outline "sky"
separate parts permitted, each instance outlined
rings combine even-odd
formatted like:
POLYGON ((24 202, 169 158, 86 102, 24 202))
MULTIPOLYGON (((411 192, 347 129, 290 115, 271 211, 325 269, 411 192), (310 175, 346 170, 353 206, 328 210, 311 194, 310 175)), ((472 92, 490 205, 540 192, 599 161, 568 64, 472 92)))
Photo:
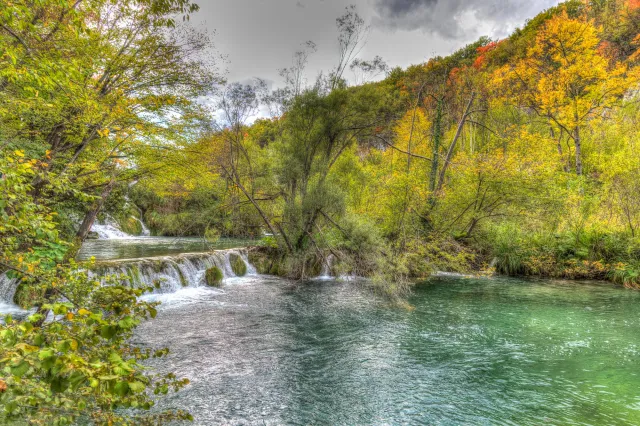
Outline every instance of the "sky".
MULTIPOLYGON (((435 55, 446 55, 484 35, 495 39, 504 37, 541 11, 558 3, 558 0, 199 0, 200 10, 191 17, 191 22, 209 30, 218 53, 226 58, 222 68, 228 81, 246 82, 255 77, 263 78, 276 87, 283 86, 277 70, 291 65, 293 53, 309 40, 317 44, 317 52, 310 57, 307 69, 307 78, 312 82, 320 70, 328 71, 336 65, 338 54, 336 18, 343 14, 347 6, 354 4, 359 14, 369 23, 370 29, 366 44, 358 56, 366 61, 377 55, 382 57, 390 67, 403 67, 424 62, 435 55)), ((347 69, 347 79, 353 79, 353 74, 347 69)))

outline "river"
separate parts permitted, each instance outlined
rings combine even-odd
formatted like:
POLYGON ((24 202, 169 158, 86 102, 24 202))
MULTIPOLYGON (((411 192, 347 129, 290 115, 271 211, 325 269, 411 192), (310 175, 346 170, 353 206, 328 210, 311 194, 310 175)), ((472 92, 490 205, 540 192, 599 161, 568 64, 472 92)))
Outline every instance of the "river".
POLYGON ((139 327, 134 343, 148 347, 170 347, 171 355, 150 365, 161 372, 173 371, 192 382, 184 389, 160 400, 157 408, 179 408, 191 411, 197 425, 230 424, 473 424, 640 425, 640 293, 616 287, 608 283, 457 277, 436 278, 417 287, 409 301, 411 309, 393 306, 370 292, 364 283, 321 279, 301 283, 254 274, 236 278, 226 269, 224 286, 219 289, 201 286, 201 271, 209 264, 223 264, 226 253, 163 257, 164 266, 147 269, 143 261, 122 261, 122 265, 135 265, 141 272, 176 280, 175 268, 188 272, 189 285, 170 285, 146 298, 162 301, 158 316, 139 327))

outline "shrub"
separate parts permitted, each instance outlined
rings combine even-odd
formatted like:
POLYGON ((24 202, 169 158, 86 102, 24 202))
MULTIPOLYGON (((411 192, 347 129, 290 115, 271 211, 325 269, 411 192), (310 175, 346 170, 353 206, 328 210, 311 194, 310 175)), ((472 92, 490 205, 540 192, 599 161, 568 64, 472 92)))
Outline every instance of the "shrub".
POLYGON ((633 288, 640 289, 640 264, 631 265, 622 263, 617 263, 614 268, 609 274, 609 278, 614 282, 623 285, 628 288, 633 288))

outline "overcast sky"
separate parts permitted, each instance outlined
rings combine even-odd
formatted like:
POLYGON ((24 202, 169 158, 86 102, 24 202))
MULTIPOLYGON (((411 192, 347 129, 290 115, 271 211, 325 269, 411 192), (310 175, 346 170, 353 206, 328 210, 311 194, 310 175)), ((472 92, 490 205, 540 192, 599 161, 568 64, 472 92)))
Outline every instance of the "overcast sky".
MULTIPOLYGON (((435 55, 446 55, 484 35, 494 38, 502 38, 544 9, 557 4, 558 0, 199 0, 200 11, 192 17, 192 22, 204 26, 215 33, 212 37, 218 51, 227 57, 226 78, 230 81, 243 81, 255 77, 267 79, 277 85, 282 85, 277 70, 291 64, 292 55, 307 39, 316 42, 318 50, 310 59, 307 69, 309 79, 313 79, 319 71, 332 69, 337 59, 336 18, 344 13, 346 6, 355 4, 358 12, 371 26, 367 44, 358 57, 367 60, 379 55, 392 67, 421 63, 435 55)), ((345 77, 352 78, 351 71, 345 77)))

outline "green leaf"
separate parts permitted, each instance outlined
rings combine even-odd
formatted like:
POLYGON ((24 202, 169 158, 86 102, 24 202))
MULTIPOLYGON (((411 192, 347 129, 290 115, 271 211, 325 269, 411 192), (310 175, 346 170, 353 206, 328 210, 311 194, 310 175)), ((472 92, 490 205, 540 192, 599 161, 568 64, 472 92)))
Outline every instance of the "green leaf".
POLYGON ((41 360, 44 360, 54 356, 55 352, 54 349, 50 348, 47 348, 40 350, 38 354, 38 358, 41 360))
POLYGON ((114 380, 120 378, 120 376, 116 375, 102 375, 104 376, 99 376, 98 379, 102 381, 109 381, 114 380))
POLYGON ((146 386, 142 382, 136 381, 132 381, 134 382, 129 382, 129 387, 133 393, 139 393, 145 390, 146 386))
POLYGON ((59 376, 55 377, 51 380, 50 385, 51 390, 55 393, 63 392, 68 388, 69 384, 69 380, 65 377, 62 377, 59 376))
POLYGON ((103 326, 102 326, 100 331, 101 337, 106 338, 104 339, 109 339, 113 338, 116 334, 117 333, 117 329, 115 326, 111 325, 105 325, 103 326))
POLYGON ((11 374, 15 375, 13 376, 21 377, 25 374, 26 374, 30 367, 30 366, 26 361, 22 361, 18 365, 10 367, 11 374))
POLYGON ((114 393, 119 396, 124 397, 129 391, 129 383, 124 381, 123 382, 119 382, 115 385, 114 389, 114 393))

